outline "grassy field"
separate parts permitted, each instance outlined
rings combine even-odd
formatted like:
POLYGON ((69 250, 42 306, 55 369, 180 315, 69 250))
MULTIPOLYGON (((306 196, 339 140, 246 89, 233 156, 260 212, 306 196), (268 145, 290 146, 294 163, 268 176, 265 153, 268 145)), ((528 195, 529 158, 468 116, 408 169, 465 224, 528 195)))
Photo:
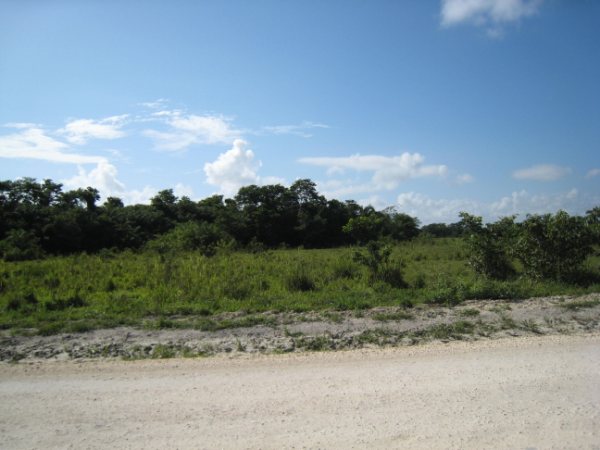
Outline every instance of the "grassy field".
MULTIPOLYGON (((103 253, 95 255, 80 255, 25 262, 0 262, 0 327, 16 334, 52 334, 60 332, 73 332, 124 325, 162 327, 173 326, 173 317, 190 317, 189 326, 204 329, 214 329, 263 323, 266 319, 256 314, 264 311, 359 310, 380 306, 409 306, 423 302, 455 304, 467 299, 525 298, 535 296, 566 294, 580 294, 600 291, 599 283, 584 286, 529 280, 518 276, 512 280, 500 282, 477 277, 467 264, 466 251, 460 239, 418 239, 395 246, 392 258, 401 263, 407 288, 395 288, 384 282, 372 282, 365 267, 354 262, 352 256, 357 249, 346 248, 323 250, 275 250, 256 253, 224 251, 211 258, 191 253, 163 256, 153 253, 103 253), (234 320, 216 322, 210 318, 216 314, 235 311, 247 313, 234 320)), ((600 274, 600 258, 594 257, 586 261, 587 271, 600 274)))

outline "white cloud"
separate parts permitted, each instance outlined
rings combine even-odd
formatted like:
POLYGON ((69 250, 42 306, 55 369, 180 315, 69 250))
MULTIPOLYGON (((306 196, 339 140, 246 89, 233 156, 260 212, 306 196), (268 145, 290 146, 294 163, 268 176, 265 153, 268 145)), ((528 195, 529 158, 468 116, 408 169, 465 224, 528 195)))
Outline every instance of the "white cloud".
POLYGON ((139 105, 149 109, 159 109, 164 108, 167 103, 168 103, 168 99, 160 98, 153 101, 139 103, 139 105))
POLYGON ((518 192, 514 192, 509 196, 504 197, 490 205, 489 211, 492 216, 502 216, 516 214, 520 215, 531 214, 542 214, 551 212, 555 212, 561 209, 575 213, 580 213, 584 208, 582 205, 584 201, 577 189, 573 188, 567 192, 555 194, 531 194, 524 190, 518 192))
POLYGON ((424 165, 424 157, 418 153, 410 153, 404 152, 400 156, 362 155, 357 154, 347 157, 311 157, 298 159, 300 163, 318 166, 327 167, 329 174, 349 169, 359 172, 372 172, 372 182, 374 190, 385 189, 390 190, 395 188, 403 181, 413 178, 428 176, 442 177, 447 173, 447 167, 443 165, 424 165))
POLYGON ((240 139, 236 139, 233 143, 233 147, 225 153, 220 154, 216 160, 210 163, 204 164, 204 171, 207 177, 207 182, 215 186, 219 187, 220 192, 226 195, 233 195, 243 186, 253 184, 257 184, 261 181, 257 173, 262 163, 254 160, 255 156, 252 150, 246 149, 247 143, 240 139))
POLYGON ((423 194, 412 192, 403 193, 398 196, 397 201, 398 210, 417 217, 425 224, 436 222, 452 223, 459 220, 458 214, 462 211, 483 216, 486 221, 494 221, 501 217, 517 214, 522 219, 528 214, 537 214, 554 213, 561 209, 573 214, 581 214, 598 202, 598 198, 583 195, 574 188, 566 192, 551 194, 532 194, 524 190, 515 192, 503 197, 496 201, 489 203, 467 199, 435 199, 423 194))
POLYGON ((43 129, 36 127, 26 127, 27 124, 20 124, 24 126, 17 127, 21 131, 7 135, 0 136, 0 158, 35 159, 58 163, 85 164, 105 162, 106 158, 99 156, 85 155, 67 152, 68 145, 47 135, 43 129))
POLYGON ((267 176, 265 177, 259 177, 258 184, 263 185, 274 185, 279 184, 285 186, 289 185, 288 184, 285 178, 274 176, 267 176))
POLYGON ((233 128, 231 124, 231 119, 222 116, 214 115, 196 115, 192 114, 184 115, 181 111, 173 110, 174 111, 164 110, 152 114, 156 119, 165 123, 168 127, 168 131, 159 131, 151 129, 146 130, 142 133, 148 137, 152 138, 155 142, 156 148, 171 151, 178 151, 183 150, 192 145, 197 144, 211 144, 228 143, 240 136, 241 132, 233 128))
POLYGON ((475 214, 481 214, 481 205, 475 201, 467 199, 433 199, 426 195, 413 192, 401 193, 397 198, 397 209, 402 212, 418 218, 424 224, 439 222, 451 223, 459 220, 458 215, 461 211, 465 211, 475 214))
POLYGON ((178 197, 184 197, 192 198, 194 195, 193 189, 191 186, 185 185, 182 183, 177 183, 173 189, 174 194, 178 197))
POLYGON ((517 170, 513 172, 513 177, 517 179, 523 180, 546 181, 554 181, 564 177, 571 172, 570 168, 547 164, 540 165, 537 165, 527 168, 517 170))
POLYGON ((327 198, 347 199, 357 194, 370 193, 378 190, 376 186, 372 183, 362 183, 356 180, 350 179, 331 179, 329 180, 317 182, 317 188, 319 192, 327 198))
POLYGON ((287 125, 265 126, 261 128, 261 131, 271 134, 279 135, 283 135, 287 134, 294 135, 306 138, 312 137, 312 134, 308 132, 308 130, 318 128, 329 128, 329 126, 324 124, 307 121, 305 121, 300 124, 296 125, 287 125))
POLYGON ((130 190, 121 193, 118 197, 121 198, 126 205, 145 204, 150 204, 150 199, 156 195, 159 190, 155 188, 150 186, 146 186, 138 191, 138 189, 130 190))
POLYGON ((586 178, 591 178, 600 175, 600 169, 598 168, 593 168, 595 169, 592 169, 586 174, 586 178))
POLYGON ((125 188, 124 184, 119 181, 117 177, 117 171, 116 167, 106 161, 101 161, 92 169, 87 171, 80 166, 78 169, 78 174, 71 178, 62 181, 67 188, 84 188, 90 186, 95 188, 105 197, 118 195, 122 193, 125 188))
POLYGON ((11 122, 3 125, 4 127, 11 128, 19 129, 36 128, 40 128, 42 127, 38 124, 26 122, 11 122))
POLYGON ((86 119, 77 119, 67 122, 64 128, 58 130, 58 134, 63 134, 70 143, 79 145, 84 144, 90 139, 101 139, 110 140, 120 138, 126 135, 121 129, 127 121, 128 115, 113 116, 100 120, 86 119))
POLYGON ((465 184, 474 182, 474 177, 471 175, 467 173, 459 175, 456 178, 456 182, 459 184, 465 184))
POLYGON ((489 37, 499 37, 503 34, 502 25, 532 16, 538 12, 543 0, 442 0, 441 5, 441 22, 443 26, 451 26, 463 24, 472 24, 486 27, 489 37))

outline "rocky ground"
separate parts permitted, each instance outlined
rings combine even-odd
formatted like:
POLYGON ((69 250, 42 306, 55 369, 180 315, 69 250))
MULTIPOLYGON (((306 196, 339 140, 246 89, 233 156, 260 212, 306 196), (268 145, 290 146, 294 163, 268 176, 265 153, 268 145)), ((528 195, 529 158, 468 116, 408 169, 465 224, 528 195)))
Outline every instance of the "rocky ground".
POLYGON ((215 329, 208 331, 186 328, 189 318, 168 318, 159 329, 143 328, 122 328, 99 330, 83 333, 46 336, 14 336, 7 330, 0 337, 0 360, 12 362, 42 359, 73 359, 107 357, 131 359, 207 356, 220 353, 287 353, 305 351, 348 349, 382 346, 408 346, 428 341, 475 340, 527 335, 583 334, 600 331, 600 293, 577 297, 551 297, 512 301, 491 300, 466 302, 454 307, 424 305, 408 309, 398 308, 379 308, 361 311, 295 313, 225 314, 209 319, 215 329))

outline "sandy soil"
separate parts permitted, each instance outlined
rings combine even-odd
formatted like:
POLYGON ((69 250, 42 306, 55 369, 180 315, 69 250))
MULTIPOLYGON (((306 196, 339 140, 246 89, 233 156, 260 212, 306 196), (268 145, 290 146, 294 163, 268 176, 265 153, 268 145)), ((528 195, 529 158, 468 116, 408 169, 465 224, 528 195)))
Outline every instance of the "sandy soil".
POLYGON ((466 342, 434 343, 411 347, 276 355, 222 354, 212 358, 124 361, 115 360, 22 362, 18 364, 0 364, 0 432, 2 448, 333 448, 600 448, 600 334, 592 333, 581 336, 543 336, 466 342))
MULTIPOLYGON (((211 320, 247 321, 260 319, 262 325, 240 326, 212 331, 201 331, 192 327, 192 321, 181 328, 154 329, 142 328, 121 328, 48 336, 15 335, 9 330, 0 330, 0 361, 31 361, 39 359, 82 359, 104 357, 119 357, 131 359, 210 355, 225 353, 292 353, 310 350, 330 350, 351 349, 378 346, 409 346, 433 340, 470 340, 503 338, 509 336, 519 336, 567 334, 581 334, 600 332, 600 293, 576 297, 550 297, 513 301, 491 300, 466 302, 456 307, 430 306, 423 305, 412 309, 392 308, 378 308, 362 311, 291 313, 266 313, 251 315, 234 313, 212 316, 211 320), (573 306, 587 304, 584 308, 573 306)), ((172 318, 173 323, 185 325, 190 317, 172 318)))

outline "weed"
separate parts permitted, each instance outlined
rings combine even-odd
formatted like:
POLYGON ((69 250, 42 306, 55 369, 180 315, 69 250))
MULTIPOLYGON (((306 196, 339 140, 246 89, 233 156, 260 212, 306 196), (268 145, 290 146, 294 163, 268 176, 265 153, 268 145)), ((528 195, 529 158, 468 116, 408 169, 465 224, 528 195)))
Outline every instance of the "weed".
POLYGON ((158 344, 153 350, 151 356, 154 359, 164 359, 176 357, 176 353, 173 347, 161 344, 158 344))
POLYGON ((519 328, 523 330, 531 332, 535 334, 542 334, 541 329, 540 331, 539 326, 534 320, 530 319, 524 319, 520 324, 519 328))
POLYGON ((600 305, 600 299, 594 299, 590 300, 579 300, 561 304, 560 306, 568 310, 575 310, 588 308, 592 308, 600 305))
POLYGON ((68 308, 80 308, 86 306, 86 303, 83 299, 79 294, 75 294, 66 298, 57 299, 53 299, 53 300, 44 304, 46 311, 62 311, 68 308))
POLYGON ((23 313, 31 312, 36 309, 39 302, 36 297, 33 293, 29 293, 22 296, 17 296, 10 299, 7 304, 6 310, 11 311, 19 311, 23 313))
POLYGON ((478 309, 472 308, 466 308, 466 309, 459 311, 459 315, 466 317, 472 317, 477 316, 481 313, 480 312, 478 309))
POLYGON ((301 292, 312 291, 316 289, 316 286, 312 278, 302 268, 298 268, 288 275, 285 281, 287 289, 292 292, 299 291, 301 292))

